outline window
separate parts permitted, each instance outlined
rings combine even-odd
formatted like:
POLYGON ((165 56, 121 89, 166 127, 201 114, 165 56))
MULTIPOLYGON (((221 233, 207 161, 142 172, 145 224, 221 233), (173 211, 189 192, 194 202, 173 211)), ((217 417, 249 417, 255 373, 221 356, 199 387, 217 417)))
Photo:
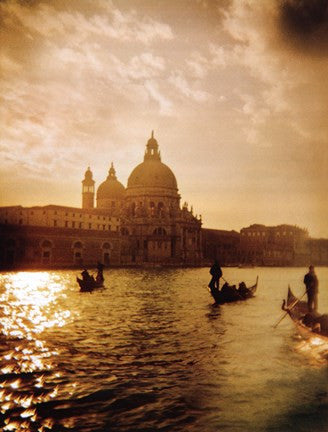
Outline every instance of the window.
POLYGON ((166 230, 164 228, 160 227, 159 227, 155 229, 153 233, 153 235, 166 235, 166 230))
POLYGON ((108 225, 108 230, 111 230, 111 225, 108 225))
POLYGON ((54 227, 58 226, 57 225, 57 220, 52 221, 54 222, 54 227))
POLYGON ((80 250, 83 246, 81 242, 79 241, 78 241, 74 243, 73 247, 76 248, 80 248, 80 250))
POLYGON ((65 221, 65 227, 68 227, 68 221, 65 221))
POLYGON ((89 229, 93 228, 92 227, 92 223, 89 223, 89 229))
POLYGON ((80 230, 83 226, 83 223, 81 221, 79 224, 79 225, 80 230))

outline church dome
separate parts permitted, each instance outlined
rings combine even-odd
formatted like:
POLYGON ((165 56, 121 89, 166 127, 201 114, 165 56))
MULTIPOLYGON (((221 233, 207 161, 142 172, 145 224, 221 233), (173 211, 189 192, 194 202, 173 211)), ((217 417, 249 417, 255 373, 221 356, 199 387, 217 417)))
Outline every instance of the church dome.
POLYGON ((109 173, 106 180, 102 183, 100 185, 97 190, 97 200, 110 199, 122 199, 125 193, 125 189, 123 185, 117 179, 113 165, 112 163, 110 168, 109 173))
POLYGON ((163 188, 177 191, 177 182, 175 176, 169 167, 161 162, 160 152, 158 150, 158 144, 152 133, 152 135, 147 143, 144 161, 133 170, 128 179, 127 188, 163 188))

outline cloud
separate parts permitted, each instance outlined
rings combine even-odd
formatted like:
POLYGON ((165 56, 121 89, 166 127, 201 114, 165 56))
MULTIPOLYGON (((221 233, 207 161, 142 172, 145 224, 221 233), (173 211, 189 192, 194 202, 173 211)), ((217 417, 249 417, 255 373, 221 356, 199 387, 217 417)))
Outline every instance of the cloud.
POLYGON ((173 115, 173 105, 171 101, 166 97, 164 95, 159 88, 158 84, 155 82, 151 80, 147 80, 144 84, 145 88, 147 91, 149 95, 150 99, 151 99, 158 103, 161 115, 173 115))
POLYGON ((192 99, 197 102, 205 102, 210 99, 210 94, 207 92, 196 88, 195 82, 192 86, 183 75, 182 71, 175 71, 169 78, 169 82, 185 96, 188 98, 192 99))
POLYGON ((279 22, 281 26, 281 31, 283 39, 297 49, 309 55, 324 57, 328 55, 328 0, 305 0, 301 1, 291 0, 282 0, 279 6, 279 22))

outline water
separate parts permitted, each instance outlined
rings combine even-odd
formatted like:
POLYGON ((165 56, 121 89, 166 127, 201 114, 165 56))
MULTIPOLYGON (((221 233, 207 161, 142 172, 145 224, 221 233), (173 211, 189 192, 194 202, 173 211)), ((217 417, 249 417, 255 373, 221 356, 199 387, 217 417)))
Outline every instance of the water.
MULTIPOLYGON (((70 271, 0 273, 0 340, 0 408, 0 427, 5 431, 179 431, 204 432, 273 431, 322 432, 328 430, 327 346, 319 346, 300 340, 288 317, 274 330, 274 325, 281 316, 280 305, 290 283, 297 296, 304 291, 302 279, 306 269, 284 268, 224 269, 224 276, 231 284, 243 280, 250 286, 259 274, 259 284, 256 297, 243 302, 214 307, 206 286, 209 280, 208 269, 151 270, 119 269, 105 272, 106 288, 90 293, 80 293, 75 280, 77 272, 70 271)), ((328 312, 328 268, 317 268, 320 284, 319 310, 328 312)))

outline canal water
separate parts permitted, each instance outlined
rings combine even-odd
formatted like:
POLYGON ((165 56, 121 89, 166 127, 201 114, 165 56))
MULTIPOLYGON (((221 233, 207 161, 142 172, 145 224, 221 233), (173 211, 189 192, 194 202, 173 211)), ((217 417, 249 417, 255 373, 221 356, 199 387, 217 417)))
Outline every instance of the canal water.
MULTIPOLYGON (((259 283, 256 297, 246 301, 214 307, 207 286, 210 276, 207 268, 159 270, 114 269, 105 271, 105 288, 89 293, 80 293, 76 281, 77 271, 16 272, 0 274, 0 429, 6 431, 115 431, 146 431, 239 432, 255 431, 289 432, 328 432, 328 347, 300 340, 288 316, 274 329, 274 325, 282 315, 280 307, 289 283, 297 295, 302 295, 305 268, 223 268, 224 278, 232 284, 243 280, 250 286, 259 275, 259 283)), ((328 268, 318 268, 317 273, 320 281, 319 310, 328 313, 328 268)))

